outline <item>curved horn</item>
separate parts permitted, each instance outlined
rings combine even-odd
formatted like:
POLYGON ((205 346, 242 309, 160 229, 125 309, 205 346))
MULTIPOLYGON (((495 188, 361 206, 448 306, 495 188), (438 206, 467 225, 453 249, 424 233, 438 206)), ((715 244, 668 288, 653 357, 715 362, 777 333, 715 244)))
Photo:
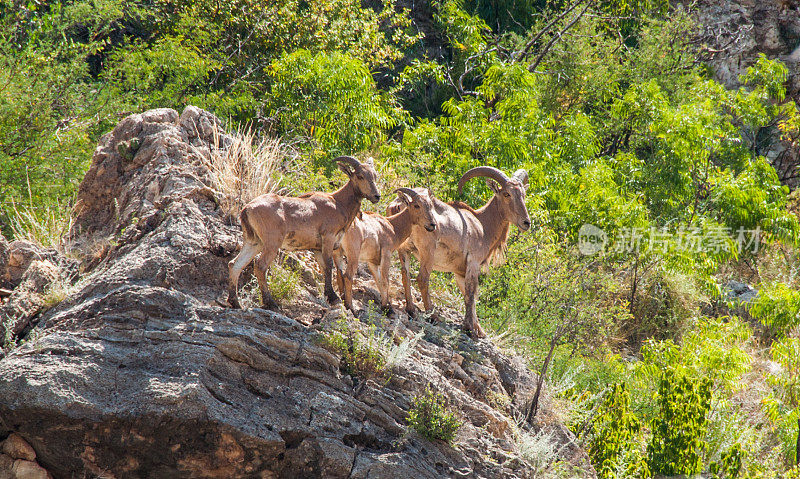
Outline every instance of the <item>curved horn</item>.
POLYGON ((419 197, 419 195, 417 192, 410 188, 404 187, 400 187, 395 189, 395 192, 400 192, 406 194, 410 198, 413 200, 419 197))
POLYGON ((480 166, 468 170, 461 178, 458 183, 458 192, 461 193, 463 187, 467 181, 475 177, 482 176, 488 177, 497 181, 503 185, 510 180, 507 175, 497 168, 488 166, 480 166))
POLYGON ((522 183, 523 186, 527 186, 529 181, 529 176, 527 170, 523 169, 519 169, 511 176, 514 178, 518 180, 522 183))
POLYGON ((361 163, 355 158, 351 156, 343 155, 345 156, 340 156, 335 159, 334 161, 338 163, 343 163, 350 166, 354 168, 360 165, 361 163))

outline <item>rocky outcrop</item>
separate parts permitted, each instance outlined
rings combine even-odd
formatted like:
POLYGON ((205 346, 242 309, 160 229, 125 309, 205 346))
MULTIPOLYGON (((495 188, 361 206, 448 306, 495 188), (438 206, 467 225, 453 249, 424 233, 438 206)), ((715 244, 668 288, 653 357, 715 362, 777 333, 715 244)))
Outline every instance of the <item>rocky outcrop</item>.
POLYGON ((715 78, 730 88, 741 86, 739 77, 745 73, 747 68, 755 64, 761 53, 770 58, 780 60, 788 67, 789 73, 787 89, 790 96, 800 99, 800 2, 789 0, 767 0, 763 1, 747 0, 728 1, 710 0, 703 0, 693 4, 699 22, 704 31, 703 38, 707 44, 708 63, 712 66, 715 78))
MULTIPOLYGON (((730 88, 741 87, 740 76, 756 63, 761 54, 784 63, 788 67, 787 95, 800 105, 800 2, 793 0, 737 0, 733 1, 711 0, 702 0, 698 2, 680 2, 691 6, 702 29, 701 40, 705 45, 701 53, 716 79, 730 88)), ((800 151, 791 145, 778 141, 779 134, 775 131, 771 148, 759 152, 770 160, 782 181, 793 188, 800 184, 800 151)))
MULTIPOLYGON (((226 139, 215 134, 220 122, 208 113, 189 106, 180 116, 174 110, 154 110, 126 118, 100 142, 78 196, 78 213, 70 240, 71 252, 83 255, 83 275, 62 301, 31 318, 25 342, 0 360, 0 437, 19 437, 32 447, 38 463, 54 477, 420 477, 533 477, 536 473, 518 451, 518 432, 546 432, 554 439, 553 455, 576 468, 573 475, 594 477, 586 456, 546 404, 534 424, 520 421, 536 380, 520 359, 504 353, 487 340, 473 342, 450 323, 431 324, 410 320, 401 313, 391 318, 365 312, 360 321, 319 301, 316 285, 303 283, 297 299, 285 305, 284 315, 257 308, 236 311, 222 306, 228 263, 241 241, 238 226, 228 224, 209 186, 207 162, 210 150, 226 139), (339 355, 323 346, 325 331, 342 321, 354 329, 412 347, 381 376, 348 375, 339 355), (429 385, 444 394, 463 420, 454 446, 424 439, 406 427, 405 420, 413 397, 429 385)), ((374 298, 375 291, 357 282, 356 299, 374 298)))

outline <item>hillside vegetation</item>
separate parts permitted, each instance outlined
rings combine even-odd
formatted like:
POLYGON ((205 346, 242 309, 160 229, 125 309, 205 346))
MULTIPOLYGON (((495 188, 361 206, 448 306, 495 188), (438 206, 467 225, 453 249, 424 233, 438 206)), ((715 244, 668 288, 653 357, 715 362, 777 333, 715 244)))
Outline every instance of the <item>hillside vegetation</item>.
MULTIPOLYGON (((478 314, 496 341, 525 355, 532 370, 542 375, 562 417, 588 452, 600 478, 708 474, 713 477, 800 477, 800 305, 798 196, 783 185, 766 156, 780 143, 800 148, 800 113, 784 87, 789 72, 782 63, 761 56, 740 80, 743 87, 730 91, 713 79, 713 71, 700 60, 708 47, 689 7, 645 0, 531 2, 468 0, 403 1, 265 0, 139 0, 1 1, 0 18, 0 226, 4 235, 64 248, 72 201, 99 138, 125 116, 151 108, 196 105, 214 113, 272 157, 262 186, 294 195, 311 190, 330 190, 344 181, 331 160, 342 153, 374 157, 386 192, 376 210, 383 212, 395 186, 428 186, 438 198, 481 205, 492 191, 475 180, 459 196, 455 182, 470 167, 487 164, 509 172, 525 167, 531 176, 526 200, 534 225, 528 233, 512 232, 505 264, 483 276, 478 314)), ((446 275, 433 275, 439 301, 462 309, 455 283, 446 275)), ((226 203, 234 213, 241 195, 226 203)))

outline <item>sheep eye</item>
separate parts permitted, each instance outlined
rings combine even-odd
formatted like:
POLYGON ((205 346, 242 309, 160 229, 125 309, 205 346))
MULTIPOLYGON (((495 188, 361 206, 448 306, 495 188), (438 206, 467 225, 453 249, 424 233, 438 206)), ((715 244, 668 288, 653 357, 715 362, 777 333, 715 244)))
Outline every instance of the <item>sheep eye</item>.
POLYGON ((505 197, 509 197, 511 196, 507 191, 505 194, 505 197))
POLYGON ((415 208, 418 209, 421 207, 418 205, 414 205, 415 208))
POLYGON ((363 175, 357 175, 357 178, 361 180, 365 179, 364 178, 363 175))

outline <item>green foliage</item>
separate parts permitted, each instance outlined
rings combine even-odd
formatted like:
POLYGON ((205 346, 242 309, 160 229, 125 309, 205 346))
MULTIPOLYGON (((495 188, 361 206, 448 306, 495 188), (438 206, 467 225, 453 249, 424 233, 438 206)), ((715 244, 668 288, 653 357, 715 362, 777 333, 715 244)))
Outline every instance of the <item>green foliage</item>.
POLYGON ((293 136, 305 136, 315 141, 314 145, 325 159, 331 159, 341 154, 348 154, 368 148, 385 137, 385 133, 402 119, 402 114, 390 96, 381 93, 377 88, 365 64, 353 57, 335 52, 314 54, 306 50, 299 50, 278 60, 270 66, 270 75, 273 81, 270 107, 278 119, 281 132, 293 136))
POLYGON ((320 339, 322 345, 341 356, 341 368, 347 374, 367 379, 382 376, 386 370, 386 361, 375 334, 374 326, 371 326, 368 333, 364 334, 342 317, 331 329, 324 332, 320 339))
POLYGON ((790 337, 774 342, 771 348, 771 355, 776 367, 767 374, 767 381, 772 387, 771 394, 764 399, 762 404, 765 412, 776 430, 786 462, 790 464, 798 464, 797 445, 800 440, 800 390, 800 338, 790 337))
POLYGON ((800 291, 780 282, 775 282, 770 284, 763 284, 758 294, 749 307, 749 313, 767 327, 773 335, 783 336, 800 324, 800 291))
POLYGON ((739 444, 735 444, 730 450, 723 455, 720 461, 712 463, 709 468, 709 470, 713 478, 724 479, 733 479, 738 477, 742 468, 742 461, 744 454, 744 452, 739 444))
MULTIPOLYGON (((27 211, 37 223, 49 214, 53 206, 62 204, 70 199, 87 164, 94 145, 92 138, 94 130, 105 111, 97 102, 97 96, 84 57, 98 47, 95 42, 87 45, 54 41, 63 34, 59 19, 63 12, 57 4, 51 11, 27 20, 24 13, 0 15, 0 136, 0 201, 4 206, 0 211, 0 230, 9 235, 13 201, 28 206, 27 211)), ((10 9, 14 5, 3 3, 2 10, 10 9)))
POLYGON ((603 400, 594 423, 595 432, 589 444, 588 452, 599 478, 604 479, 613 479, 619 477, 648 477, 649 473, 642 454, 637 447, 641 426, 639 421, 630 409, 630 396, 624 384, 614 384, 603 400))
POLYGON ((703 439, 707 426, 707 416, 711 401, 711 381, 707 379, 694 379, 689 376, 678 374, 673 370, 666 370, 661 377, 657 399, 659 406, 659 414, 652 423, 653 436, 647 448, 647 462, 650 469, 654 474, 673 475, 691 475, 700 473, 703 468, 701 456, 704 443, 703 439))
POLYGON ((274 263, 271 268, 267 280, 269 287, 274 299, 279 303, 291 300, 295 297, 299 289, 300 281, 300 274, 296 271, 283 264, 274 263))
POLYGON ((526 235, 509 245, 506 264, 495 270, 485 278, 479 308, 480 316, 491 319, 491 326, 499 332, 514 331, 525 339, 529 353, 537 358, 545 356, 551 341, 585 353, 590 353, 614 332, 615 326, 627 318, 626 304, 616 293, 618 286, 610 275, 595 263, 568 249, 545 230, 536 235, 526 235))
POLYGON ((714 387, 733 392, 741 387, 740 377, 749 370, 751 358, 743 348, 745 342, 750 338, 751 332, 746 324, 735 318, 699 318, 683 335, 681 342, 677 344, 671 340, 649 341, 644 344, 642 350, 642 363, 653 380, 659 371, 670 369, 689 377, 699 377, 710 380, 714 387))
POLYGON ((448 408, 446 397, 427 386, 425 390, 414 398, 407 417, 408 425, 422 436, 430 440, 441 440, 451 445, 461 424, 460 418, 448 408))

